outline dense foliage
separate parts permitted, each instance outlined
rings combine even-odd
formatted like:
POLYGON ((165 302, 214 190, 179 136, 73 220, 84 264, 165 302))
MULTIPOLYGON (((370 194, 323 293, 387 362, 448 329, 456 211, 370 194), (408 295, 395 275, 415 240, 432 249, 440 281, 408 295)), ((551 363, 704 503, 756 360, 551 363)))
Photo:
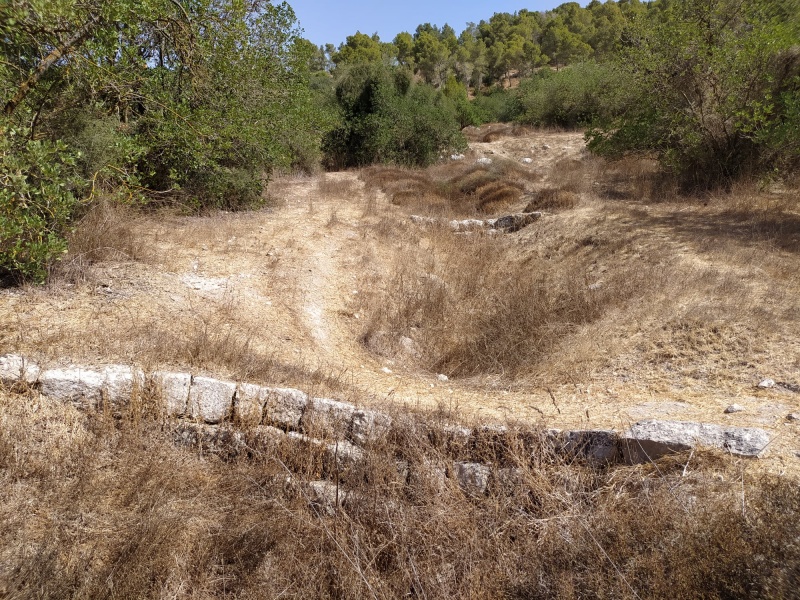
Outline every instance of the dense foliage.
POLYGON ((466 145, 458 127, 455 105, 448 97, 427 85, 414 83, 406 70, 388 68, 378 63, 365 63, 352 66, 340 80, 335 91, 337 100, 343 114, 342 125, 329 133, 323 144, 330 167, 338 168, 364 165, 381 162, 423 166, 434 162, 443 150, 462 150, 466 145))
POLYGON ((693 188, 723 184, 743 175, 785 172, 800 164, 800 11, 796 2, 765 0, 686 0, 679 2, 660 2, 650 18, 628 29, 627 47, 618 56, 617 68, 628 82, 622 109, 606 115, 590 133, 590 149, 613 157, 629 153, 652 153, 693 188))
POLYGON ((240 208, 260 203, 264 180, 273 169, 313 163, 319 156, 319 142, 331 116, 316 106, 308 81, 311 49, 298 36, 291 7, 260 0, 242 3, 236 0, 101 2, 16 0, 0 5, 0 100, 4 106, 0 132, 3 184, 1 213, 6 216, 0 229, 1 266, 8 275, 41 278, 49 261, 63 249, 63 237, 78 205, 74 197, 122 189, 125 197, 147 203, 177 202, 192 207, 240 208), (59 157, 46 170, 47 154, 59 157))

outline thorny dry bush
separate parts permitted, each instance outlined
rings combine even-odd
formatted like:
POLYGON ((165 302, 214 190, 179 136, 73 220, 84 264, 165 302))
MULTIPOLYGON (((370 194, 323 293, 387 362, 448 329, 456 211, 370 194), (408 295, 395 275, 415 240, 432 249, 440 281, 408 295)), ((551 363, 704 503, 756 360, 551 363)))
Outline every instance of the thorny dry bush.
POLYGON ((123 413, 119 418, 87 414, 45 398, 1 393, 0 408, 0 596, 10 598, 430 598, 791 598, 800 584, 800 499, 794 481, 750 473, 743 464, 714 454, 680 455, 645 466, 595 468, 560 458, 543 447, 526 454, 511 436, 501 451, 489 441, 471 452, 499 467, 519 467, 516 477, 495 477, 487 494, 466 494, 443 472, 462 451, 429 433, 444 415, 398 418, 387 438, 368 447, 363 461, 350 465, 325 462, 312 446, 259 437, 252 430, 239 436, 218 434, 212 446, 175 445, 177 424, 123 413), (339 494, 326 500, 306 483, 326 475, 339 494), (246 447, 225 442, 246 439, 246 447))

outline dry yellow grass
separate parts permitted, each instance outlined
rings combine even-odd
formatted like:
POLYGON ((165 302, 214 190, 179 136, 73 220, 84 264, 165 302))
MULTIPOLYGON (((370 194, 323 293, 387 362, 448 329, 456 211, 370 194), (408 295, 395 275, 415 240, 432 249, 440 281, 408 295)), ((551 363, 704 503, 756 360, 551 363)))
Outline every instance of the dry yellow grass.
POLYGON ((681 197, 651 162, 602 163, 580 153, 581 135, 527 132, 474 145, 494 157, 490 166, 454 161, 421 171, 383 167, 317 177, 286 177, 270 185, 273 208, 248 214, 142 215, 101 205, 80 224, 64 267, 48 287, 0 291, 0 352, 21 351, 46 364, 128 362, 148 369, 166 367, 303 389, 313 394, 388 406, 397 424, 388 440, 368 450, 365 465, 335 477, 355 495, 338 511, 312 501, 304 483, 330 473, 313 448, 248 439, 248 454, 226 446, 179 448, 173 444, 175 426, 154 414, 88 415, 35 395, 0 394, 0 598, 428 597, 523 598, 794 597, 799 586, 797 460, 800 428, 784 418, 800 409, 800 395, 787 388, 755 389, 761 378, 800 384, 800 218, 797 187, 747 185, 701 198, 681 197), (483 461, 522 468, 518 481, 477 498, 465 496, 451 480, 398 475, 398 460, 415 467, 452 461, 454 452, 423 425, 445 419, 554 427, 620 428, 642 418, 689 419, 768 428, 775 437, 764 459, 752 464, 701 452, 641 467, 598 470, 549 455, 488 447, 475 449, 483 461), (409 214, 474 217, 527 209, 551 213, 515 234, 460 233, 409 223, 409 214), (722 415, 733 401, 747 406, 743 413, 722 415))
MULTIPOLYGON (((794 597, 798 580, 800 499, 792 482, 747 471, 741 465, 713 454, 679 455, 647 466, 598 469, 560 459, 543 447, 533 458, 515 454, 514 435, 508 436, 501 467, 518 467, 515 478, 496 479, 487 495, 468 495, 434 469, 451 461, 455 450, 428 435, 425 419, 400 419, 389 439, 366 450, 364 461, 353 466, 326 465, 312 447, 245 434, 246 452, 223 432, 208 444, 175 445, 182 427, 147 417, 88 415, 44 398, 0 393, 0 587, 0 594, 10 598, 364 598, 426 597, 527 598, 794 597), (341 505, 318 498, 307 484, 325 474, 337 481, 341 505)), ((498 447, 487 445, 476 452, 499 461, 498 447)))

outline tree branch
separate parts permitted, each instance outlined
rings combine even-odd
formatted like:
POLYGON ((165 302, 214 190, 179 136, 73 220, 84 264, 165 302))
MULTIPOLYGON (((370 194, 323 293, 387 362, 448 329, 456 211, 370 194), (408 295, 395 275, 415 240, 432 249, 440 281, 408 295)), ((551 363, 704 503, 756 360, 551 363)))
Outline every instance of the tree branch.
POLYGON ((19 105, 47 71, 61 58, 75 47, 83 43, 100 23, 100 15, 92 15, 89 21, 82 26, 69 38, 62 44, 54 49, 41 61, 36 69, 18 88, 16 93, 5 105, 3 111, 5 116, 11 116, 19 105))

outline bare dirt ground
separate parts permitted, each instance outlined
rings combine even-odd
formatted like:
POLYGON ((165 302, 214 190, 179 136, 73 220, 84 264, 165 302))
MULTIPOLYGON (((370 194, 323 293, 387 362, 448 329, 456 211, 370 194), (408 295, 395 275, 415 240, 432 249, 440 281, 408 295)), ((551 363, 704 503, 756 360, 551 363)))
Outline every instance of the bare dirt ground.
MULTIPOLYGON (((629 194, 603 194, 603 183, 583 191, 580 206, 554 214, 498 242, 550 264, 601 249, 586 276, 587 285, 602 285, 616 265, 644 261, 665 277, 593 323, 575 330, 537 377, 516 381, 496 373, 446 380, 416 361, 377 355, 362 340, 378 292, 386 290, 393 270, 410 251, 425 253, 431 241, 424 233, 409 232, 409 208, 393 205, 383 193, 366 188, 357 171, 309 177, 286 177, 270 184, 274 207, 255 212, 200 217, 139 215, 130 222, 131 232, 143 242, 140 260, 107 260, 44 287, 0 290, 0 353, 23 352, 48 365, 129 362, 147 368, 172 367, 257 382, 289 385, 363 404, 389 403, 410 408, 453 410, 466 419, 529 421, 553 427, 617 428, 645 418, 689 420, 767 428, 775 438, 760 464, 771 471, 793 473, 800 470, 800 423, 787 421, 787 415, 800 412, 800 394, 789 387, 756 388, 762 379, 800 385, 799 215, 776 224, 769 221, 767 208, 757 213, 732 201, 709 198, 704 207, 697 202, 646 201, 629 194), (734 414, 723 413, 734 402, 746 410, 734 414), (556 369, 579 362, 582 368, 556 369), (581 347, 578 359, 570 348, 581 347)), ((587 161, 581 133, 532 133, 472 144, 467 162, 482 156, 510 159, 542 174, 541 186, 557 185, 569 162, 587 161)))

